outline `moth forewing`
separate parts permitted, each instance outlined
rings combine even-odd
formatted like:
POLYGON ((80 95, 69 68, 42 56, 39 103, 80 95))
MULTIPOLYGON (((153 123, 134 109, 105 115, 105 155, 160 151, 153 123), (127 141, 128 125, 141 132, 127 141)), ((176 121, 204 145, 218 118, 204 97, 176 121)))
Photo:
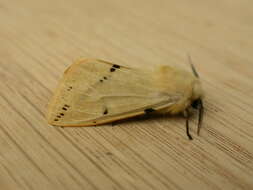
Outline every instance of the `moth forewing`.
POLYGON ((197 93, 195 89, 201 88, 197 78, 190 73, 167 66, 161 66, 153 70, 137 69, 126 67, 101 60, 95 59, 85 59, 75 63, 66 70, 49 105, 48 116, 48 122, 53 125, 60 126, 85 126, 98 125, 147 113, 150 110, 160 111, 173 114, 183 112, 193 101, 201 96, 201 93, 197 93), (197 84, 198 88, 195 87, 197 84))

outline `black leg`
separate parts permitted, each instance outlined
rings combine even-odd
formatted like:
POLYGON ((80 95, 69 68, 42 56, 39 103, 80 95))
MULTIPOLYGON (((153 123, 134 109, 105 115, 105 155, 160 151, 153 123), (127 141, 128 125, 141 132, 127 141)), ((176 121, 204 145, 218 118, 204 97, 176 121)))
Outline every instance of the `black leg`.
POLYGON ((186 114, 184 114, 186 118, 186 133, 189 139, 189 140, 193 140, 192 136, 190 135, 189 128, 189 117, 190 115, 188 110, 186 108, 185 113, 186 114))
POLYGON ((201 125, 202 127, 202 122, 203 118, 204 108, 202 100, 200 98, 198 108, 199 112, 198 125, 197 133, 199 136, 201 125))

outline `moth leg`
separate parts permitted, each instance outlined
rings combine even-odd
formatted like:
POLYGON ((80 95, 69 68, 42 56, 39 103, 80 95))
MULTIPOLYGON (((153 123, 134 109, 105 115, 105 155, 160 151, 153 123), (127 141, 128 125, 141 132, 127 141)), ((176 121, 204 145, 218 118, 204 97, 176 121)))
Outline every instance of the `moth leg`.
POLYGON ((193 139, 189 131, 189 120, 190 114, 188 109, 186 109, 183 113, 186 119, 186 133, 189 139, 189 140, 193 140, 193 139))
POLYGON ((204 109, 203 103, 201 99, 199 99, 198 112, 199 110, 198 124, 197 134, 199 135, 202 124, 203 117, 204 109))

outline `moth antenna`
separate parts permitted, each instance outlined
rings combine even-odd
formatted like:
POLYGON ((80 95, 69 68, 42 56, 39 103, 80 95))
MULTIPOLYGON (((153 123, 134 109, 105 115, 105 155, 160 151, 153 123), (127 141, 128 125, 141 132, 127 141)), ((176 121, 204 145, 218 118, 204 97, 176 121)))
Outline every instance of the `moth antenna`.
POLYGON ((184 115, 186 118, 186 133, 189 139, 189 140, 193 140, 193 139, 189 131, 189 117, 190 115, 188 109, 186 109, 184 113, 184 115))
POLYGON ((191 56, 188 54, 188 60, 192 70, 193 74, 198 78, 199 78, 199 76, 192 62, 191 56))
POLYGON ((199 135, 201 127, 202 127, 202 123, 203 119, 204 108, 203 103, 201 99, 199 99, 199 104, 198 108, 199 112, 198 124, 197 135, 199 135))

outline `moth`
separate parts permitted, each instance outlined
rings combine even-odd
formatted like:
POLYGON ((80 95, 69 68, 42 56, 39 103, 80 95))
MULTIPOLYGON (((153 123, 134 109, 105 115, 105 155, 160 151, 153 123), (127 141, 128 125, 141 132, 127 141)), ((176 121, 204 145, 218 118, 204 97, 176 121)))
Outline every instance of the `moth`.
POLYGON ((94 126, 114 122, 123 119, 145 114, 155 113, 162 114, 167 113, 172 115, 182 113, 186 118, 186 133, 190 140, 192 138, 189 132, 189 119, 191 107, 197 109, 199 113, 198 126, 197 134, 199 134, 202 121, 204 108, 202 102, 203 92, 198 75, 189 57, 190 63, 193 73, 176 68, 167 65, 159 66, 149 70, 144 68, 132 68, 115 64, 105 61, 97 59, 89 59, 79 60, 67 68, 49 104, 47 119, 49 124, 56 126, 94 126))

